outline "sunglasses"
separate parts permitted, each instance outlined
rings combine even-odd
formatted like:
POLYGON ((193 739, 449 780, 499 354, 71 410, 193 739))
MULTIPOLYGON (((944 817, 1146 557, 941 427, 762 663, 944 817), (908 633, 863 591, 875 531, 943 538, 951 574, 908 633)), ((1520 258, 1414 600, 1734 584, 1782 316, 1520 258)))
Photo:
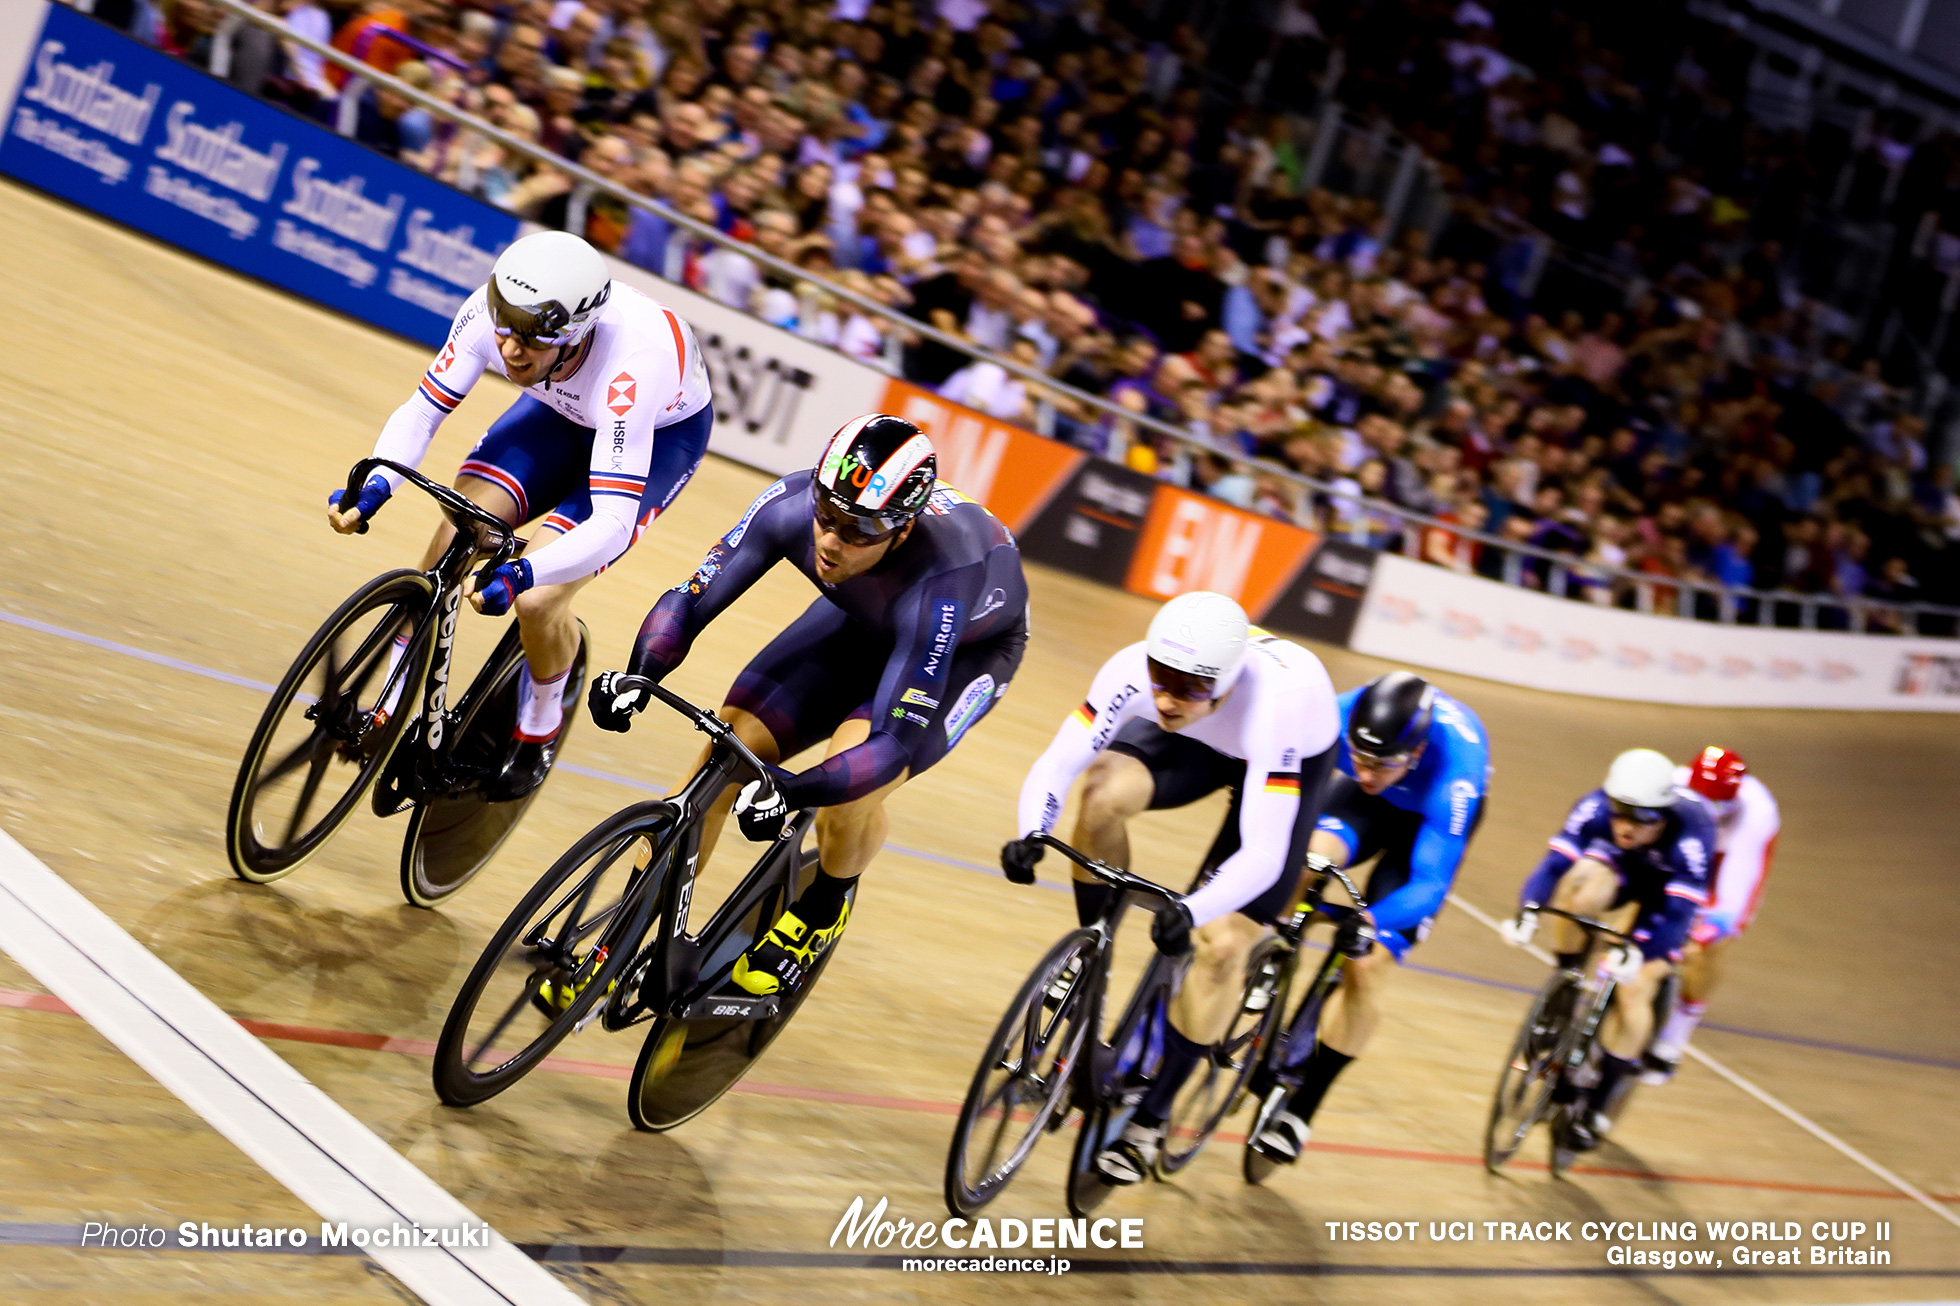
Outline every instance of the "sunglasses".
POLYGON ((900 527, 880 518, 850 512, 816 490, 813 485, 813 504, 815 521, 820 532, 834 534, 846 545, 863 546, 879 543, 891 537, 900 527))
POLYGON ((1643 826, 1656 825, 1666 820, 1667 810, 1635 806, 1615 799, 1609 800, 1610 814, 1612 818, 1643 826))
POLYGON ((1154 659, 1148 659, 1148 673, 1153 688, 1181 702, 1198 703, 1212 701, 1217 691, 1215 679, 1181 671, 1170 667, 1154 659))
POLYGON ((1392 770, 1406 765, 1413 754, 1407 753, 1390 756, 1375 755, 1357 751, 1350 747, 1350 755, 1356 765, 1373 770, 1392 770))

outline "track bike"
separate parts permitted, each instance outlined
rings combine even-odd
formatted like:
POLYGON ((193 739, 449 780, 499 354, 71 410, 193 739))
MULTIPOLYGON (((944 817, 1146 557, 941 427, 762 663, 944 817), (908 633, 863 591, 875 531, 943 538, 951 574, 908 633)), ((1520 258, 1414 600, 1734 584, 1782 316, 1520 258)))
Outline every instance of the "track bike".
MULTIPOLYGON (((1319 1043, 1319 1028, 1327 1000, 1342 980, 1367 902, 1345 870, 1330 860, 1311 854, 1306 859, 1307 881, 1293 913, 1276 924, 1276 936, 1261 943, 1248 983, 1246 1008, 1256 1008, 1264 1021, 1252 1030, 1257 1048, 1244 1088, 1259 1104, 1246 1139, 1241 1172, 1248 1183, 1260 1184, 1285 1160, 1264 1149, 1258 1141, 1301 1083, 1305 1065, 1319 1043), (1290 1020, 1276 1037, 1271 1033, 1288 1003, 1306 932, 1316 921, 1332 924, 1335 934, 1290 1020), (1343 887, 1352 905, 1325 903, 1326 890, 1336 881, 1343 887)), ((1226 1114, 1237 1105, 1228 1102, 1226 1114)))
POLYGON ((453 1002, 434 1055, 434 1086, 450 1106, 473 1106, 503 1091, 541 1064, 564 1039, 596 1022, 611 1031, 649 1026, 628 1085, 628 1113, 636 1128, 662 1132, 690 1120, 735 1084, 794 1015, 836 952, 833 945, 792 993, 755 996, 730 984, 732 966, 818 874, 812 813, 797 812, 698 932, 688 928, 704 822, 726 786, 755 778, 770 786, 774 773, 716 716, 643 677, 622 677, 616 690, 638 689, 689 719, 711 741, 706 763, 672 796, 633 804, 603 821, 570 847, 523 897, 489 941, 453 1002))
MULTIPOLYGON (((385 466, 433 498, 457 531, 430 570, 399 569, 377 576, 350 595, 309 639, 272 694, 248 744, 234 784, 226 823, 228 856, 236 876, 251 883, 267 884, 294 872, 343 826, 363 796, 372 791, 372 811, 383 817, 410 810, 400 864, 401 890, 411 904, 432 908, 457 892, 486 864, 517 824, 538 791, 512 801, 490 802, 480 791, 508 762, 524 656, 514 620, 454 708, 448 704, 457 621, 465 589, 480 557, 487 572, 512 559, 525 544, 506 523, 457 492, 389 459, 366 458, 353 465, 344 501, 351 502, 371 472, 385 466), (390 671, 389 651, 404 632, 409 639, 405 653, 390 671)), ((579 651, 565 683, 563 742, 583 690, 588 642, 581 622, 579 651)))
MULTIPOLYGON (((1152 912, 1178 900, 1176 892, 1081 853, 1050 834, 1037 838, 1121 893, 1113 895, 1100 919, 1065 935, 1030 973, 999 1023, 970 1083, 949 1150, 943 1191, 952 1212, 968 1216, 998 1196, 1030 1156, 1044 1133, 1061 1130, 1072 1110, 1080 1110, 1081 1124, 1071 1156, 1067 1195, 1071 1214, 1087 1217, 1113 1189, 1096 1167, 1096 1159, 1121 1133, 1161 1069, 1171 1000, 1187 960, 1153 953, 1107 1039, 1102 1037, 1115 933, 1132 899, 1152 912)), ((1157 1172, 1164 1178, 1189 1164, 1238 1102, 1275 1018, 1261 1000, 1271 996, 1276 940, 1264 940, 1252 951, 1238 1011, 1226 1033, 1212 1045, 1174 1101, 1157 1172)))
MULTIPOLYGON (((1497 1084, 1485 1132, 1483 1161, 1494 1174, 1515 1155, 1533 1126, 1550 1118, 1552 1138, 1551 1170, 1555 1177, 1565 1174, 1577 1154, 1564 1144, 1568 1109, 1559 1099, 1573 1097, 1581 1104, 1597 1078, 1599 1031, 1618 985, 1602 958, 1586 967, 1554 970, 1527 1010, 1497 1084)), ((1535 911, 1570 921, 1587 932, 1587 958, 1593 958, 1602 939, 1614 947, 1638 948, 1632 937, 1595 919, 1543 905, 1535 911)), ((1623 1111, 1638 1075, 1627 1075, 1604 1112, 1615 1121, 1623 1111)), ((1656 1011, 1671 1010, 1678 980, 1670 975, 1655 998, 1656 1011)))

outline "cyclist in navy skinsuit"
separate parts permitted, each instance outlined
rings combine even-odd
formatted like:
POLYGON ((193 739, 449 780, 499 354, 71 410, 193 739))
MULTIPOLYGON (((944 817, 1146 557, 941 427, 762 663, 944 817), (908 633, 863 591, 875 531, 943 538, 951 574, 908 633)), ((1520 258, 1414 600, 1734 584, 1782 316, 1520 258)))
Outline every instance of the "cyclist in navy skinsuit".
MULTIPOLYGON (((1013 536, 983 506, 936 480, 932 445, 909 421, 872 414, 839 430, 816 470, 793 473, 765 490, 686 582, 663 595, 641 626, 629 672, 658 681, 682 662, 696 634, 778 562, 786 559, 815 584, 821 596, 738 674, 720 713, 759 756, 774 764, 828 739, 827 757, 814 767, 777 779, 775 801, 765 805, 758 785, 745 788, 734 809, 749 838, 772 838, 790 809, 815 808, 822 874, 735 968, 735 983, 759 995, 794 989, 849 920, 846 894, 885 838, 884 799, 901 783, 938 762, 1006 690, 1026 645, 1028 592, 1013 536)), ((594 718, 606 728, 623 729, 640 703, 608 674, 594 687, 594 718)), ((727 808, 722 805, 704 827, 702 858, 707 859, 727 808)))
MULTIPOLYGON (((1680 960, 1697 910, 1707 905, 1716 831, 1712 810, 1696 793, 1675 787, 1673 762, 1652 749, 1633 749, 1614 759, 1604 786, 1580 798, 1520 893, 1520 917, 1504 926, 1507 940, 1521 944, 1531 938, 1540 904, 1598 919, 1633 936, 1639 957, 1621 956, 1615 966, 1614 1003, 1600 1026, 1601 1074, 1585 1102, 1571 1102, 1564 1133, 1573 1150, 1589 1150, 1612 1122, 1602 1111, 1625 1076, 1636 1072, 1653 1030, 1653 1003, 1662 980, 1680 960)), ((1577 971, 1586 961, 1583 931, 1569 922, 1555 919, 1554 947, 1560 967, 1577 971)))

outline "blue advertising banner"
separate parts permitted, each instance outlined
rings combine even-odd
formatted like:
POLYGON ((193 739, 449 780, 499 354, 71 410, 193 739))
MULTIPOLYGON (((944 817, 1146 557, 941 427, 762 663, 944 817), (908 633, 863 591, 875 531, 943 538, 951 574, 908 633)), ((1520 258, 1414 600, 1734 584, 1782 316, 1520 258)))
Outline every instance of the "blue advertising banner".
POLYGON ((0 140, 0 171, 193 252, 401 335, 437 346, 466 296, 486 281, 495 255, 518 234, 518 220, 283 110, 270 106, 59 5, 51 7, 30 52, 0 140))

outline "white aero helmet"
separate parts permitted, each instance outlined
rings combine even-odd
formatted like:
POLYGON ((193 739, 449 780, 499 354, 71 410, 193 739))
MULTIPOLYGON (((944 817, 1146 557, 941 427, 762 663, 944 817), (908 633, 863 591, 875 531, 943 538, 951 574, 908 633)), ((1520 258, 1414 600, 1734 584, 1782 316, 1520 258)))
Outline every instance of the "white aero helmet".
POLYGON ((1609 800, 1628 807, 1652 810, 1670 808, 1675 802, 1674 763, 1657 750, 1638 748, 1620 753, 1609 768, 1603 788, 1609 800))
POLYGON ((1222 593, 1196 590, 1169 600, 1154 616, 1148 629, 1146 649, 1149 660, 1180 675, 1167 678, 1179 681, 1158 686, 1177 697, 1192 700, 1221 697, 1232 688, 1241 668, 1249 634, 1249 620, 1238 603, 1222 593))
POLYGON ((525 345, 569 347, 578 343, 587 333, 610 294, 610 275, 602 256, 583 239, 566 231, 549 231, 530 234, 512 243, 498 256, 486 289, 488 304, 497 335, 516 336, 525 345))

